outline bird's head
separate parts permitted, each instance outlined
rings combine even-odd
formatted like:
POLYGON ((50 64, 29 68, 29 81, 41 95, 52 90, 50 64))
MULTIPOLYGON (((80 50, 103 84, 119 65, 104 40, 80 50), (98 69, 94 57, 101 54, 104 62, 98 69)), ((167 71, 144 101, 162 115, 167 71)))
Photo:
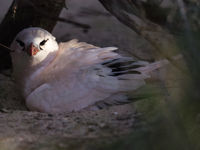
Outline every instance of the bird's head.
POLYGON ((36 62, 40 62, 46 58, 50 53, 58 50, 58 45, 56 41, 54 36, 53 36, 47 31, 43 29, 36 27, 29 27, 31 28, 27 28, 18 33, 11 45, 11 49, 15 50, 14 51, 13 56, 17 56, 16 55, 21 57, 21 59, 26 58, 24 59, 31 60, 36 62))

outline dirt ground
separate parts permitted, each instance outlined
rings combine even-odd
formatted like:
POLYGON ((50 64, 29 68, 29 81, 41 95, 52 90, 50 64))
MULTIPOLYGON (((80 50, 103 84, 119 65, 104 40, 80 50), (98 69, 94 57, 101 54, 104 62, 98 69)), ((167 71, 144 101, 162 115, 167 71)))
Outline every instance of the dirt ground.
MULTIPOLYGON (((100 145, 105 142, 112 142, 114 139, 125 136, 134 130, 134 128, 137 124, 140 115, 134 108, 133 104, 129 104, 110 107, 106 109, 94 111, 88 110, 83 110, 79 112, 75 112, 66 114, 59 114, 53 115, 42 113, 28 111, 25 106, 23 100, 19 95, 14 85, 13 79, 0 73, 0 149, 5 150, 36 150, 75 149, 90 149, 93 145, 95 143, 100 145)), ((62 11, 61 16, 87 24, 92 27, 86 32, 82 29, 69 24, 59 22, 53 31, 53 33, 57 38, 58 41, 66 41, 75 38, 96 45, 103 47, 104 46, 115 46, 119 47, 121 53, 128 55, 132 54, 134 56, 147 60, 152 60, 153 58, 151 46, 144 40, 131 30, 119 22, 104 9, 98 1, 90 0, 84 1, 84 3, 80 3, 80 0, 70 0, 67 4, 69 9, 62 11)))

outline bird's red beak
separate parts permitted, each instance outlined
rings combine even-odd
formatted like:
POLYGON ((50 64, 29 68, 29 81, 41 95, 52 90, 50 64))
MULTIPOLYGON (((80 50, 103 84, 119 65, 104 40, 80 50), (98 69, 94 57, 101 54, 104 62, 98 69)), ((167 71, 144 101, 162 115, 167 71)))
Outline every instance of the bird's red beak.
POLYGON ((29 47, 28 46, 27 51, 28 55, 32 56, 36 55, 39 51, 39 50, 32 42, 29 47))

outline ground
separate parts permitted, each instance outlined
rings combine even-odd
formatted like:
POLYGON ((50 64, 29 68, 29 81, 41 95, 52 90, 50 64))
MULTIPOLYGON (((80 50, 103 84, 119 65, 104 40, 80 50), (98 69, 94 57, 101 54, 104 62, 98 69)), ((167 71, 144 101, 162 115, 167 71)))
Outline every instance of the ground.
MULTIPOLYGON (((1 100, 0 109, 0 148, 4 150, 9 150, 13 149, 18 150, 35 150, 42 149, 40 150, 71 149, 90 149, 99 144, 110 142, 121 137, 126 136, 133 131, 139 120, 140 113, 138 113, 133 104, 129 104, 111 107, 104 109, 95 111, 87 110, 83 110, 79 112, 74 112, 66 114, 58 114, 54 115, 29 111, 26 107, 23 99, 19 94, 8 72, 7 76, 0 74, 0 102, 1 100)), ((52 32, 56 37, 58 41, 66 41, 75 38, 101 47, 108 46, 116 46, 120 48, 119 52, 125 55, 129 55, 146 60, 150 60, 154 59, 151 46, 134 32, 119 22, 104 9, 98 1, 90 0, 80 4, 79 0, 72 0, 67 3, 69 9, 62 11, 61 16, 87 24, 88 24, 92 27, 86 32, 81 29, 65 23, 58 23, 52 32)))

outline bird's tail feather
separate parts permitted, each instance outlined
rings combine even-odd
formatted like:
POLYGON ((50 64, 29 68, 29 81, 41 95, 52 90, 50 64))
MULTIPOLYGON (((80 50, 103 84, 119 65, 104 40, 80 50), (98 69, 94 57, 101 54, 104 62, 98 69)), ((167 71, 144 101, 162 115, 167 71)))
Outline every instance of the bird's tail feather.
MULTIPOLYGON (((152 74, 151 73, 151 72, 164 66, 170 63, 168 60, 164 59, 153 63, 149 63, 144 61, 136 61, 132 59, 129 57, 120 57, 122 58, 112 59, 101 64, 105 67, 100 68, 101 72, 98 74, 103 77, 101 81, 103 81, 101 83, 103 87, 109 87, 106 89, 117 89, 112 86, 118 87, 118 92, 131 91, 135 90, 144 85, 145 85, 145 79, 150 78, 152 74)), ((172 59, 178 59, 181 57, 177 56, 176 56, 172 59)))
MULTIPOLYGON (((162 59, 164 60, 157 61, 153 63, 149 63, 149 64, 143 67, 137 68, 136 70, 142 73, 146 74, 151 73, 151 72, 164 66, 169 64, 170 62, 170 61, 166 59, 162 59)), ((182 55, 180 54, 178 55, 177 55, 173 57, 172 58, 173 61, 178 60, 182 58, 182 55)))
POLYGON ((136 71, 138 71, 144 74, 146 74, 150 73, 155 70, 160 68, 170 63, 169 62, 168 60, 159 60, 161 61, 157 61, 153 63, 151 63, 145 66, 137 68, 136 71))

